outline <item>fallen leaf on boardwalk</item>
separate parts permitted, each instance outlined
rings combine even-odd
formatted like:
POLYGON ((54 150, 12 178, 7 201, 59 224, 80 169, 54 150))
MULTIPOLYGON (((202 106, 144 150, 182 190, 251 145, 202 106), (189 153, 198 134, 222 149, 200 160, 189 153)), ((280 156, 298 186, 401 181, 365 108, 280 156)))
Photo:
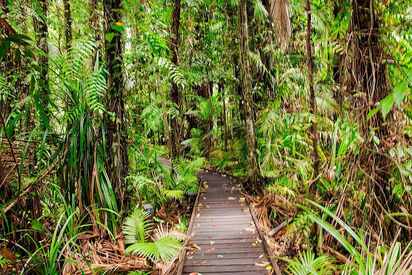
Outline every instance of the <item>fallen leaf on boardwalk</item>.
POLYGON ((236 198, 234 197, 228 197, 228 200, 236 200, 236 198))
POLYGON ((217 255, 217 258, 224 258, 224 255, 217 255))
POLYGON ((239 202, 244 203, 245 202, 245 198, 243 197, 242 196, 239 200, 239 202))
POLYGON ((248 232, 255 233, 256 232, 255 228, 254 228, 249 227, 244 230, 248 232))
POLYGON ((264 267, 266 268, 269 264, 270 266, 270 263, 266 261, 263 261, 259 262, 255 262, 256 267, 257 266, 264 267))
POLYGON ((210 245, 214 245, 215 243, 215 241, 210 241, 210 245))

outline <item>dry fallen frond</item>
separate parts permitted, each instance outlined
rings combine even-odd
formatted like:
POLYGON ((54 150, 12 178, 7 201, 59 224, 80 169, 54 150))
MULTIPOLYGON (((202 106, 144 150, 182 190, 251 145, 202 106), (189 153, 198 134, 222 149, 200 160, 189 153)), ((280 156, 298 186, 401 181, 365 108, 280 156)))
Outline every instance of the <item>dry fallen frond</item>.
POLYGON ((81 246, 82 250, 81 253, 72 251, 67 253, 66 260, 62 275, 83 274, 95 274, 96 270, 107 272, 125 272, 139 270, 148 270, 149 264, 145 258, 138 256, 124 254, 124 250, 122 242, 115 243, 109 240, 99 240, 95 241, 91 240, 86 240, 81 246))
POLYGON ((292 31, 291 28, 291 24, 289 10, 289 4, 288 0, 270 0, 270 8, 269 13, 270 17, 273 22, 275 29, 278 43, 284 51, 288 46, 292 31))

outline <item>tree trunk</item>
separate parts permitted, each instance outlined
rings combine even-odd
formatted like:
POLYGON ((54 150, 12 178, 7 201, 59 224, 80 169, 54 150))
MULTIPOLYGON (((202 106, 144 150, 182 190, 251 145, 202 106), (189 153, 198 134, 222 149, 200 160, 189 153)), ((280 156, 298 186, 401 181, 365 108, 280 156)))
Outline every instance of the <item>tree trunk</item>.
MULTIPOLYGON (((338 52, 337 51, 334 55, 333 60, 333 68, 332 66, 333 74, 333 78, 335 83, 335 87, 333 90, 333 96, 339 107, 339 111, 342 112, 342 108, 343 98, 341 90, 341 81, 342 59, 342 54, 338 52)), ((345 12, 343 4, 344 4, 342 0, 337 0, 339 1, 335 1, 333 8, 333 13, 335 20, 337 19, 340 13, 341 15, 344 11, 345 12)), ((336 37, 337 40, 340 37, 336 37)))
POLYGON ((224 82, 222 79, 218 84, 219 93, 221 94, 222 98, 222 108, 223 106, 222 121, 223 130, 224 140, 224 149, 226 153, 228 150, 228 134, 227 115, 227 109, 226 104, 225 89, 224 82))
MULTIPOLYGON (((170 40, 171 60, 174 65, 177 66, 179 65, 179 54, 178 52, 179 48, 180 36, 179 34, 180 24, 181 0, 174 0, 174 6, 172 16, 172 24, 170 32, 170 40)), ((180 154, 180 126, 176 117, 172 117, 170 124, 170 136, 169 140, 170 146, 170 155, 171 159, 177 158, 180 154)), ((170 94, 170 99, 179 110, 180 108, 180 97, 178 84, 172 80, 170 94)))
MULTIPOLYGON (((385 55, 383 48, 379 41, 380 27, 380 21, 375 9, 373 0, 352 0, 352 15, 349 33, 349 51, 344 60, 347 74, 344 77, 343 87, 347 87, 345 93, 350 99, 352 112, 359 123, 364 136, 370 141, 369 148, 376 148, 371 150, 366 148, 362 148, 360 164, 373 181, 372 182, 375 186, 377 194, 382 194, 381 190, 390 191, 385 185, 387 184, 391 167, 389 158, 387 156, 389 151, 394 143, 392 139, 401 127, 397 128, 396 124, 390 114, 384 121, 381 115, 376 115, 371 118, 368 118, 369 111, 375 108, 379 102, 389 94, 389 88, 387 76, 387 68, 383 59, 385 55), (378 138, 380 142, 379 146, 375 146, 372 141, 373 135, 378 138), (374 165, 367 165, 372 162, 374 165)), ((391 196, 388 192, 386 200, 391 196)))
POLYGON ((257 159, 256 140, 254 122, 253 99, 250 64, 248 55, 249 49, 248 21, 247 14, 247 0, 240 0, 239 4, 240 22, 240 79, 243 98, 243 104, 245 120, 245 124, 246 140, 248 148, 248 174, 249 180, 252 186, 256 185, 258 180, 259 174, 257 159))
POLYGON ((317 111, 315 90, 314 89, 314 76, 313 78, 314 70, 313 52, 312 39, 312 17, 311 2, 310 0, 306 0, 307 22, 306 42, 307 58, 307 67, 308 71, 310 106, 310 110, 312 117, 310 132, 313 147, 312 150, 312 158, 314 173, 313 177, 316 179, 319 173, 319 158, 317 150, 318 143, 319 137, 317 129, 316 118, 317 111))
POLYGON ((40 76, 38 82, 38 87, 35 98, 38 111, 40 118, 40 127, 44 132, 49 126, 49 84, 48 67, 49 69, 48 61, 49 63, 48 54, 48 27, 47 23, 48 5, 48 0, 36 0, 32 2, 37 15, 38 16, 33 16, 33 24, 36 35, 36 40, 38 48, 42 51, 41 55, 37 58, 40 76))
POLYGON ((101 38, 100 38, 99 17, 97 13, 98 5, 98 0, 90 0, 89 4, 90 12, 89 23, 92 31, 92 35, 94 36, 97 46, 96 52, 93 54, 92 59, 92 67, 96 63, 96 59, 100 50, 102 47, 100 44, 101 38))
POLYGON ((108 153, 107 168, 111 182, 117 195, 117 197, 122 209, 125 198, 125 178, 128 173, 128 164, 127 147, 128 141, 125 114, 124 91, 124 82, 122 68, 123 61, 122 52, 122 47, 121 32, 115 30, 111 26, 121 24, 121 0, 104 0, 103 4, 105 21, 106 24, 105 29, 105 34, 112 33, 114 38, 105 42, 106 60, 108 75, 108 94, 106 106, 107 110, 116 116, 113 118, 109 116, 106 117, 107 129, 107 149, 108 153))
POLYGON ((64 9, 65 25, 65 48, 67 52, 71 47, 72 45, 72 20, 70 6, 70 0, 63 0, 64 9))
POLYGON ((7 0, 0 0, 0 9, 2 13, 2 16, 7 15, 9 11, 8 8, 7 4, 7 0))

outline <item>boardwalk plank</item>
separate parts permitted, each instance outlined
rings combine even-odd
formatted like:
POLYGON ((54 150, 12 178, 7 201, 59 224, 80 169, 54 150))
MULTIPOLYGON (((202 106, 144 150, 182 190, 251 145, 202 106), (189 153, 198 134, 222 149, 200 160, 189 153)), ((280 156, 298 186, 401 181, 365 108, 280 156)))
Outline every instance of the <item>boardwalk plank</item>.
POLYGON ((201 182, 207 182, 208 187, 204 194, 200 195, 197 212, 190 235, 193 243, 197 245, 200 249, 193 255, 187 255, 183 270, 183 274, 197 273, 213 275, 221 274, 228 275, 234 274, 245 275, 268 274, 265 268, 255 263, 261 263, 266 261, 261 243, 260 244, 257 232, 248 208, 240 194, 238 186, 231 186, 229 182, 229 178, 213 173, 203 172, 201 175, 201 182))

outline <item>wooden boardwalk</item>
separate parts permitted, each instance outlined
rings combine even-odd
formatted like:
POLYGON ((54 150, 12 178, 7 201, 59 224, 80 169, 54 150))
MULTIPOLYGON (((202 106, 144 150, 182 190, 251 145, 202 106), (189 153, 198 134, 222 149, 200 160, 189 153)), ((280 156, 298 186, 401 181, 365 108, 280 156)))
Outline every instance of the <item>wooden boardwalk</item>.
POLYGON ((265 267, 267 260, 264 255, 264 251, 248 208, 244 201, 240 195, 239 188, 231 184, 228 178, 215 173, 207 172, 202 172, 200 175, 202 182, 206 181, 208 186, 206 192, 200 194, 190 235, 192 241, 198 248, 197 252, 193 255, 187 255, 184 263, 183 274, 192 274, 212 275, 217 274, 234 275, 269 274, 265 267))

